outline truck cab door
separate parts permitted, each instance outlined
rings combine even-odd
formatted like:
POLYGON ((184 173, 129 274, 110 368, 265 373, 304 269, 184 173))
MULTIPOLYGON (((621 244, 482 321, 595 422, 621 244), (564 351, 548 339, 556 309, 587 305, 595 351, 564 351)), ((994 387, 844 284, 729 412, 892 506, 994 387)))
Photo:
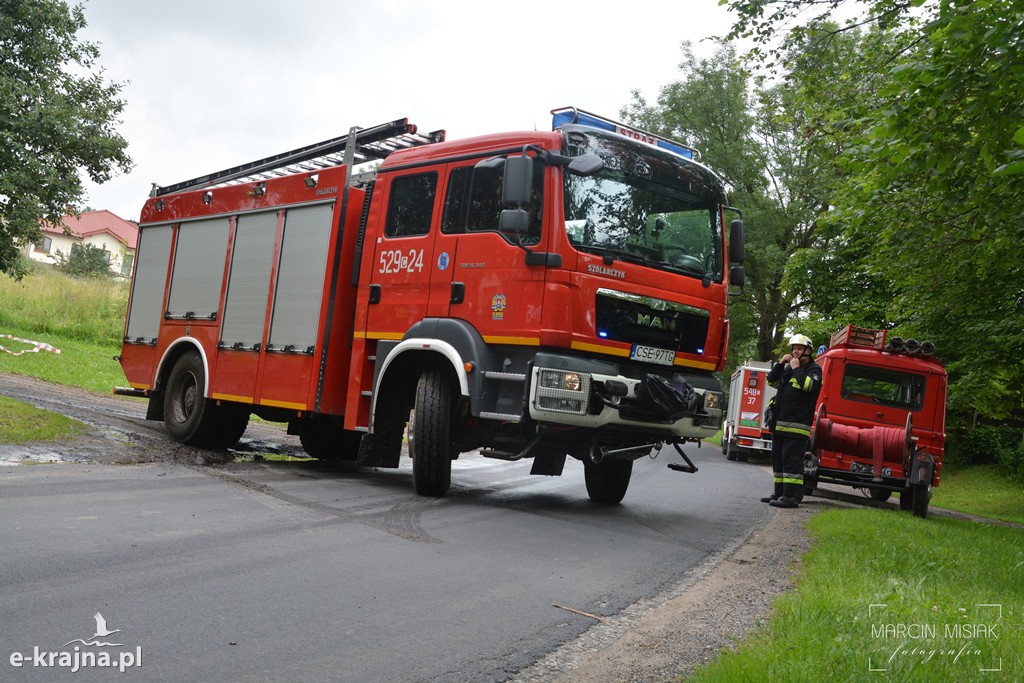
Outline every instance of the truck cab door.
POLYGON ((434 249, 437 201, 440 170, 418 168, 400 172, 381 173, 375 193, 380 191, 387 201, 383 207, 383 229, 377 233, 373 247, 374 254, 368 279, 369 285, 366 332, 368 338, 399 340, 410 327, 427 316, 434 249))
POLYGON ((531 214, 527 235, 505 234, 499 231, 498 222, 501 210, 502 168, 479 169, 474 166, 479 159, 449 164, 446 176, 445 199, 435 249, 436 255, 432 278, 434 286, 430 306, 432 314, 462 319, 472 324, 488 343, 538 345, 546 268, 526 265, 526 251, 517 244, 521 238, 528 250, 543 250, 550 239, 551 229, 544 229, 544 164, 534 164, 533 197, 525 209, 531 214))

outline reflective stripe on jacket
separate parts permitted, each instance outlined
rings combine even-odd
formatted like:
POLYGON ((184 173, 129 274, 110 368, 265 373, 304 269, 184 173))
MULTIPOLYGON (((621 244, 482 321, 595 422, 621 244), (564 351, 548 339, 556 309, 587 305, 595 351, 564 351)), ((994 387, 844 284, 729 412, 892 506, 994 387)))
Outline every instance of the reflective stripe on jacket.
POLYGON ((775 433, 809 436, 822 383, 822 370, 812 358, 807 364, 802 365, 795 370, 787 363, 774 363, 767 377, 768 384, 777 388, 775 414, 775 433))

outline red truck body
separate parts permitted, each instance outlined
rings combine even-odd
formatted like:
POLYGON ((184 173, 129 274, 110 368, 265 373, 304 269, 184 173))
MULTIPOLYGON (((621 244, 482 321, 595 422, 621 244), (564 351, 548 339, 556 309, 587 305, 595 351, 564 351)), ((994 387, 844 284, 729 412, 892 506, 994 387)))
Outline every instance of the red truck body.
POLYGON ((866 489, 875 500, 884 501, 894 492, 899 492, 901 506, 925 517, 932 487, 939 485, 945 440, 945 418, 947 374, 941 363, 931 355, 931 344, 896 338, 887 343, 885 331, 848 326, 832 337, 830 347, 818 357, 823 377, 804 486, 811 492, 819 481, 866 489))
POLYGON ((450 484, 451 459, 474 448, 501 459, 534 458, 534 473, 560 475, 566 455, 583 461, 592 499, 617 503, 625 492, 633 460, 663 446, 714 435, 721 419, 721 384, 712 373, 723 368, 728 340, 727 301, 729 282, 742 283, 742 222, 728 224, 724 183, 686 147, 574 109, 555 110, 555 131, 511 133, 447 142, 443 131, 422 135, 403 119, 154 191, 140 213, 141 238, 120 360, 133 394, 150 397, 149 419, 164 420, 173 437, 196 446, 229 447, 241 436, 250 413, 287 423, 312 456, 396 468, 407 422, 417 492, 442 496, 450 484), (377 169, 357 174, 358 163, 380 160, 377 169))

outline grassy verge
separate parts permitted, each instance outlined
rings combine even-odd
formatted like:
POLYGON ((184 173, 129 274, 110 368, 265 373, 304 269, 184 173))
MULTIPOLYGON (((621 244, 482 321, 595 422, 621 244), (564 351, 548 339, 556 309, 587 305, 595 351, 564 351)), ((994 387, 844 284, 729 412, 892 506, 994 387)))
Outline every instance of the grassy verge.
POLYGON ((0 444, 18 444, 32 441, 51 440, 64 440, 73 438, 88 431, 84 424, 59 414, 40 409, 0 395, 0 444))
POLYGON ((1024 669, 1024 530, 944 518, 921 519, 891 511, 867 509, 863 510, 827 510, 807 523, 816 544, 801 562, 796 589, 777 599, 772 618, 734 651, 725 652, 690 679, 696 681, 872 681, 923 680, 941 682, 1020 680, 1024 669))
MULTIPOLYGON (((67 336, 46 333, 36 330, 0 327, 0 333, 35 341, 47 343, 61 350, 59 355, 44 351, 17 356, 0 352, 0 371, 33 377, 64 385, 110 394, 112 386, 127 384, 119 363, 112 358, 120 352, 120 344, 116 342, 81 341, 67 336)), ((0 345, 15 352, 32 347, 5 339, 0 339, 0 345)))
POLYGON ((1024 524, 1024 486, 1010 478, 997 465, 977 465, 965 468, 957 468, 943 467, 941 485, 934 490, 932 505, 946 509, 978 515, 985 517, 1024 524))

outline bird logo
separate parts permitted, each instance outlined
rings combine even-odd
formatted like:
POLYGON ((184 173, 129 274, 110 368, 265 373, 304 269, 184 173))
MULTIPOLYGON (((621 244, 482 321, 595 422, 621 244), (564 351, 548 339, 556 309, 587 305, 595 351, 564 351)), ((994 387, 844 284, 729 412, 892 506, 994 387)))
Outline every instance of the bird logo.
POLYGON ((87 641, 82 639, 75 639, 65 644, 65 647, 75 642, 79 642, 87 646, 120 646, 120 643, 105 642, 101 642, 95 639, 104 638, 118 632, 122 629, 108 629, 106 620, 98 611, 94 616, 96 623, 96 629, 91 641, 87 641))

